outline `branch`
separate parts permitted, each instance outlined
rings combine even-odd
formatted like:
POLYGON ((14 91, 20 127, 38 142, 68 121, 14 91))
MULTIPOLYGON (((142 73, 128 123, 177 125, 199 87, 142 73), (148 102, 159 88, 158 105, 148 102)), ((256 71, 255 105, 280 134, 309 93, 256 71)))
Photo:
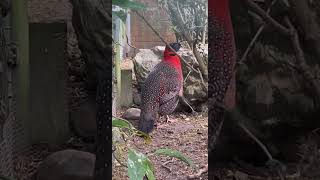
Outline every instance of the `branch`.
POLYGON ((313 51, 316 55, 319 60, 320 58, 320 24, 316 21, 318 20, 315 11, 312 10, 312 7, 309 6, 308 1, 304 0, 289 0, 291 9, 296 19, 295 19, 297 24, 301 29, 303 31, 303 35, 306 40, 307 43, 311 46, 313 51))
POLYGON ((118 160, 118 158, 113 152, 113 156, 118 162, 121 166, 128 168, 127 165, 121 162, 119 158, 118 160))
POLYGON ((208 163, 206 166, 201 169, 195 174, 190 175, 186 178, 191 179, 199 179, 201 175, 207 172, 208 172, 208 163))
POLYGON ((251 132, 243 122, 248 122, 248 118, 241 114, 237 108, 229 109, 223 104, 219 102, 215 99, 213 99, 213 105, 215 105, 224 109, 229 114, 231 119, 236 120, 237 122, 236 124, 251 138, 255 141, 268 157, 269 161, 274 161, 274 160, 271 154, 263 143, 251 132))
MULTIPOLYGON (((142 18, 145 22, 152 30, 160 39, 162 42, 166 44, 166 46, 168 46, 171 50, 172 51, 181 59, 184 63, 194 71, 197 72, 199 72, 200 76, 202 76, 201 72, 198 71, 191 65, 181 56, 164 40, 161 36, 151 25, 140 13, 135 10, 133 10, 138 16, 142 18)), ((204 87, 206 87, 205 83, 204 85, 203 83, 204 87)), ((198 62, 200 65, 199 61, 198 62)), ((201 71, 201 66, 200 69, 201 71)))
MULTIPOLYGON (((261 25, 253 38, 249 44, 249 45, 246 50, 239 62, 236 64, 240 64, 244 63, 245 60, 248 54, 252 48, 254 44, 258 38, 260 34, 261 34, 265 27, 265 25, 261 25)), ((277 0, 273 0, 266 13, 268 16, 270 12, 271 11, 271 7, 274 5, 277 0)))
POLYGON ((291 30, 285 27, 279 23, 275 20, 268 14, 255 3, 251 0, 246 0, 247 5, 253 9, 256 13, 262 17, 264 21, 268 23, 274 27, 281 33, 285 35, 290 35, 292 34, 291 30))
POLYGON ((310 69, 306 62, 303 50, 302 49, 299 41, 299 37, 297 32, 288 17, 285 17, 285 21, 288 26, 293 33, 290 37, 293 47, 296 58, 296 62, 297 64, 300 68, 302 72, 303 77, 304 76, 306 80, 310 81, 311 85, 313 86, 314 90, 317 100, 319 100, 320 94, 320 89, 319 82, 315 79, 313 77, 311 73, 310 74, 310 69))
POLYGON ((173 51, 185 64, 193 70, 197 72, 197 70, 191 65, 182 57, 165 41, 162 37, 152 26, 140 13, 135 10, 133 10, 139 17, 143 19, 143 20, 151 29, 160 39, 163 43, 171 49, 171 51, 173 51))

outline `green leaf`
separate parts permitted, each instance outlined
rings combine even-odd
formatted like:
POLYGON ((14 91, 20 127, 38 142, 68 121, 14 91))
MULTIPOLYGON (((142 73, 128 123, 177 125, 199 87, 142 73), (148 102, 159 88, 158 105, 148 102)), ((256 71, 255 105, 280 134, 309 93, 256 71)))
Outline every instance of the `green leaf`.
POLYGON ((150 144, 152 140, 151 141, 151 137, 147 134, 143 132, 138 130, 135 128, 134 127, 130 122, 123 119, 114 118, 114 116, 112 120, 112 125, 113 127, 124 128, 128 129, 132 132, 136 134, 138 136, 143 137, 146 142, 146 144, 150 144))
POLYGON ((118 6, 122 8, 133 9, 145 9, 145 5, 139 2, 132 1, 128 0, 112 0, 112 5, 114 5, 118 6))
POLYGON ((145 140, 146 144, 150 144, 152 141, 151 137, 149 137, 151 136, 141 131, 137 130, 136 129, 136 134, 141 137, 145 139, 143 140, 145 140))
POLYGON ((148 158, 148 162, 147 160, 146 163, 147 167, 148 167, 146 171, 146 175, 148 179, 149 180, 155 180, 154 171, 155 173, 154 168, 150 160, 148 158))
POLYGON ((180 152, 179 151, 166 148, 160 148, 162 149, 158 149, 154 154, 159 155, 165 155, 170 157, 174 157, 181 160, 182 161, 188 164, 189 166, 194 167, 194 165, 191 159, 190 159, 184 155, 180 152))
POLYGON ((130 179, 131 180, 142 180, 145 175, 147 176, 149 180, 155 180, 154 171, 153 165, 152 164, 148 157, 143 154, 132 149, 129 149, 128 156, 127 167, 128 165, 128 175, 130 179))
POLYGON ((119 11, 114 11, 112 12, 112 16, 116 16, 120 18, 123 22, 126 22, 127 14, 125 11, 121 10, 119 11))
POLYGON ((133 127, 131 123, 125 120, 114 118, 112 120, 112 126, 114 127, 125 128, 132 129, 132 127, 133 127))

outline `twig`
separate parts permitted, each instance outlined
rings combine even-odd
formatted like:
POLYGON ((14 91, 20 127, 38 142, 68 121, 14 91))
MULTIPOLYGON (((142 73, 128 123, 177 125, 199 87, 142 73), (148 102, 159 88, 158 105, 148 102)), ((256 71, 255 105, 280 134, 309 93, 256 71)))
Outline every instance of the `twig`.
POLYGON ((165 166, 169 163, 170 163, 174 162, 173 158, 172 160, 167 161, 160 165, 169 171, 171 174, 172 171, 169 167, 165 166))
POLYGON ((207 172, 208 172, 208 165, 206 165, 206 166, 199 170, 196 174, 188 175, 187 179, 188 178, 189 179, 193 179, 200 178, 201 175, 207 172))
POLYGON ((239 122, 238 124, 252 139, 260 146, 267 156, 269 160, 273 160, 273 158, 271 154, 263 143, 250 132, 250 131, 243 123, 239 122))
POLYGON ((114 154, 113 153, 113 157, 117 160, 120 165, 127 168, 128 166, 120 161, 116 155, 114 154))
POLYGON ((190 69, 184 80, 184 84, 185 83, 189 76, 191 72, 191 71, 190 69))
MULTIPOLYGON (((249 52, 252 48, 254 44, 258 38, 260 34, 261 34, 265 27, 264 23, 263 25, 261 25, 253 38, 250 43, 242 57, 238 63, 238 64, 242 64, 245 60, 249 52)), ((273 0, 266 13, 268 16, 270 12, 271 11, 271 7, 274 5, 277 0, 273 0)))
MULTIPOLYGON (((245 133, 249 135, 249 137, 250 137, 260 146, 267 156, 269 160, 274 160, 271 154, 266 147, 258 138, 254 136, 251 132, 242 122, 238 121, 237 124, 240 128, 244 130, 245 133)), ((234 114, 236 113, 236 109, 230 110, 229 110, 221 103, 220 103, 214 99, 213 101, 214 105, 216 105, 224 109, 229 113, 233 114, 235 118, 236 117, 240 118, 238 114, 234 114)))
POLYGON ((292 33, 292 31, 279 23, 275 20, 268 14, 255 3, 251 0, 246 0, 247 5, 253 9, 256 13, 262 17, 264 21, 270 24, 276 28, 279 32, 285 35, 291 35, 292 33))
POLYGON ((126 33, 126 38, 128 46, 129 46, 134 49, 139 49, 129 43, 129 39, 127 34, 126 33))
POLYGON ((192 107, 188 102, 186 98, 184 96, 180 96, 183 101, 192 111, 193 114, 195 111, 192 107))
POLYGON ((199 74, 202 84, 207 91, 207 86, 205 84, 202 74, 200 69, 198 69, 199 74))
POLYGON ((140 13, 135 10, 133 10, 139 17, 143 19, 143 20, 152 30, 160 39, 164 44, 170 48, 170 50, 174 52, 185 64, 193 70, 197 72, 197 70, 192 66, 182 57, 165 41, 162 37, 151 25, 140 13))
POLYGON ((179 2, 177 0, 177 9, 180 16, 183 24, 186 24, 185 20, 183 19, 183 15, 182 14, 179 6, 179 2))
POLYGON ((290 37, 294 50, 296 58, 296 61, 298 65, 299 68, 300 66, 303 75, 312 85, 315 91, 315 98, 319 99, 320 95, 320 88, 318 84, 318 81, 312 77, 311 73, 310 73, 308 65, 306 63, 305 57, 299 41, 299 37, 297 32, 288 17, 285 17, 285 21, 288 26, 293 33, 290 37))

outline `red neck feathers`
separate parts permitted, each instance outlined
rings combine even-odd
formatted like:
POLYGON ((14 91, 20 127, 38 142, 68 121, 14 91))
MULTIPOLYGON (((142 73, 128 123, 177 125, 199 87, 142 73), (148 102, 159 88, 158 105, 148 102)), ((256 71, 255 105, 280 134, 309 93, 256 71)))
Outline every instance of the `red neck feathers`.
POLYGON ((229 8, 229 0, 210 0, 208 5, 209 11, 209 16, 214 16, 214 17, 218 22, 220 24, 224 26, 228 32, 233 34, 233 32, 231 20, 229 8))
POLYGON ((225 62, 225 64, 223 68, 226 73, 222 73, 222 75, 225 80, 224 84, 228 86, 226 92, 224 96, 224 102, 227 108, 233 108, 235 105, 235 94, 236 90, 235 75, 233 68, 235 64, 236 60, 236 52, 234 39, 234 35, 231 18, 229 7, 229 0, 209 0, 208 8, 209 12, 208 15, 209 21, 215 29, 215 34, 211 35, 212 39, 210 47, 211 46, 216 48, 213 48, 214 54, 214 58, 217 60, 221 60, 225 62))
POLYGON ((163 61, 168 63, 174 67, 176 69, 180 71, 181 69, 181 64, 179 56, 176 55, 174 51, 173 53, 170 48, 166 47, 164 53, 163 61))

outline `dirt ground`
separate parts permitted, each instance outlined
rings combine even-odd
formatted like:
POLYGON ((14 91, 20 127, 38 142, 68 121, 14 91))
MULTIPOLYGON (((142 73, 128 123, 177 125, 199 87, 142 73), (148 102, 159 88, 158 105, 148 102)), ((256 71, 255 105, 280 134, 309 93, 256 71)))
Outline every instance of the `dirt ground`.
MULTIPOLYGON (((182 153, 191 159, 195 165, 196 169, 195 171, 185 163, 177 159, 164 156, 151 156, 151 160, 155 168, 155 175, 157 180, 183 180, 187 179, 187 176, 194 174, 208 164, 207 138, 208 136, 208 116, 200 114, 195 115, 176 113, 169 116, 172 122, 161 122, 160 127, 155 128, 153 132, 151 133, 152 143, 147 145, 142 138, 137 137, 132 139, 130 143, 135 144, 134 149, 147 155, 155 151, 160 148, 168 148, 180 151, 182 153)), ((114 167, 113 176, 113 180, 119 180, 128 179, 126 169, 120 166, 114 167)), ((201 175, 198 179, 208 180, 208 174, 206 173, 201 175)), ((131 122, 136 126, 138 122, 131 122)))

